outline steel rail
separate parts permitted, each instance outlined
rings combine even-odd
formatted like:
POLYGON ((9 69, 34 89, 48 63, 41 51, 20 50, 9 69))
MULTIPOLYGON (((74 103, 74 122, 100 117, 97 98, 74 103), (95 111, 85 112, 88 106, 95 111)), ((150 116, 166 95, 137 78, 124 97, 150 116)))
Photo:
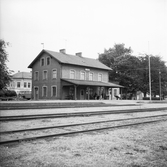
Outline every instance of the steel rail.
POLYGON ((24 129, 16 130, 4 131, 0 131, 0 134, 15 133, 30 131, 46 130, 47 129, 62 128, 68 127, 79 126, 83 125, 96 124, 111 122, 117 122, 121 121, 134 120, 142 119, 151 118, 162 117, 167 116, 167 114, 164 114, 160 115, 156 115, 152 116, 140 117, 132 118, 118 119, 114 120, 100 121, 86 122, 88 123, 84 122, 86 123, 69 124, 64 125, 52 126, 44 127, 34 128, 24 129))
POLYGON ((111 107, 120 106, 136 106, 140 104, 122 104, 124 105, 114 104, 98 103, 83 103, 67 104, 63 105, 65 104, 53 104, 55 103, 51 104, 46 103, 48 104, 41 103, 43 104, 39 103, 36 103, 36 105, 32 105, 31 102, 28 106, 26 105, 27 106, 19 105, 7 105, 9 106, 2 104, 4 105, 0 104, 0 110, 14 110, 31 109, 45 109, 62 108, 79 108, 84 107, 82 108, 89 107, 106 107, 113 106, 111 107))
POLYGON ((81 112, 64 113, 50 114, 43 114, 29 115, 25 115, 9 116, 0 116, 0 121, 17 121, 21 120, 20 121, 24 120, 37 119, 52 118, 56 118, 69 117, 86 116, 98 115, 113 114, 131 113, 142 112, 152 112, 164 110, 167 110, 167 107, 162 107, 164 108, 148 108, 140 109, 118 110, 101 111, 97 111, 81 112))
POLYGON ((16 143, 24 141, 28 141, 40 139, 55 137, 66 136, 76 134, 85 133, 98 131, 110 129, 116 129, 132 126, 141 125, 153 123, 165 121, 167 121, 167 119, 160 119, 158 120, 146 121, 144 122, 132 123, 121 125, 112 126, 100 128, 96 128, 87 130, 73 131, 61 133, 52 134, 48 135, 44 135, 32 137, 25 138, 19 139, 10 140, 4 141, 0 141, 0 145, 15 143, 16 143))

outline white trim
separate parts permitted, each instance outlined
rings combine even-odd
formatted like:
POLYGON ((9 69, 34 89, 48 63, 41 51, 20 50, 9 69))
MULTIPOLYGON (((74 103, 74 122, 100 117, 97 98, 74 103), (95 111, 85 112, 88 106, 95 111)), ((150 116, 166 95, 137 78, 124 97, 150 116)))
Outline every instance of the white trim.
POLYGON ((76 79, 76 70, 72 69, 70 69, 70 79, 76 79), (74 78, 71 77, 71 71, 74 71, 74 78))
POLYGON ((52 85, 51 88, 51 93, 51 97, 58 97, 57 96, 57 85, 52 85), (53 95, 53 89, 52 88, 55 87, 56 87, 56 95, 54 96, 53 95))

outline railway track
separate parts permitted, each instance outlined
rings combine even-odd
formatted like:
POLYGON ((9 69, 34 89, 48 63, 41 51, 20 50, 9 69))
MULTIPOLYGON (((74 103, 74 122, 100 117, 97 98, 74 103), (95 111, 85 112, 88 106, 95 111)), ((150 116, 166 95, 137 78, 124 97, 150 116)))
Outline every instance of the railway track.
POLYGON ((28 115, 24 115, 8 116, 0 116, 0 121, 17 121, 30 120, 37 119, 54 118, 58 118, 69 117, 73 117, 90 116, 98 115, 115 114, 129 113, 146 112, 151 112, 158 111, 167 110, 167 107, 162 107, 164 108, 154 108, 140 109, 126 110, 128 109, 124 110, 118 110, 102 111, 98 111, 82 112, 77 112, 65 113, 49 114, 44 114, 28 115))
MULTIPOLYGON (((118 104, 108 104, 101 102, 76 102, 78 103, 74 102, 54 103, 49 102, 45 103, 43 102, 33 103, 35 102, 28 103, 24 102, 26 103, 1 103, 0 106, 0 110, 14 110, 31 109, 42 109, 59 108, 73 108, 90 107, 104 107, 113 106, 111 107, 116 106, 121 106, 118 104)), ((137 104, 124 104, 124 106, 134 106, 137 104)))
POLYGON ((94 132, 101 131, 109 129, 115 129, 129 127, 138 125, 142 125, 159 122, 163 121, 167 121, 167 114, 163 114, 163 115, 150 116, 144 117, 128 118, 124 119, 110 120, 105 121, 90 122, 75 124, 62 125, 49 127, 34 128, 28 129, 24 129, 8 131, 1 131, 0 134, 1 136, 0 145, 13 143, 17 143, 23 141, 27 141, 41 139, 45 139, 51 137, 57 137, 71 135, 83 133, 94 132), (47 132, 45 132, 41 135, 29 135, 33 132, 31 131, 38 132, 44 130, 52 130, 53 131, 45 133, 47 132), (18 134, 12 139, 5 139, 5 135, 7 135, 8 134, 18 134), (54 133, 53 129, 58 129, 58 132, 54 133), (31 132, 25 136, 25 132, 27 132, 27 131, 31 132), (24 137, 20 137, 21 135, 22 132, 24 137))

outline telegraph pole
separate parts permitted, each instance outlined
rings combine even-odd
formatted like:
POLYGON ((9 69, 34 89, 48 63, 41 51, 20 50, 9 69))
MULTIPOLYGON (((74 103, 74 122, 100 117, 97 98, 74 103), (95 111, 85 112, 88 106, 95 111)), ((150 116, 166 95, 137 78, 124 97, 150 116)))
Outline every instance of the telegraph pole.
POLYGON ((149 86, 150 98, 150 102, 152 100, 151 89, 151 70, 150 61, 149 48, 149 41, 148 43, 148 58, 149 72, 149 86))
POLYGON ((161 100, 161 72, 159 68, 159 90, 160 102, 161 100))

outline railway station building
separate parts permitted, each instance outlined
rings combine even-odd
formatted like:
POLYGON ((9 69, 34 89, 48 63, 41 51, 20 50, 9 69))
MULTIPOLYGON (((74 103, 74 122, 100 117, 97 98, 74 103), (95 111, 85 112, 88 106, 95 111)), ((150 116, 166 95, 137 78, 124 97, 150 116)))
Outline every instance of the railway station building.
POLYGON ((32 99, 36 100, 41 99, 56 99, 63 100, 67 99, 76 100, 81 100, 88 99, 86 100, 97 99, 115 99, 120 94, 120 90, 123 86, 113 83, 109 82, 109 71, 112 69, 103 64, 99 60, 83 57, 81 52, 74 55, 67 54, 65 49, 62 49, 58 52, 46 50, 42 50, 37 56, 31 63, 28 67, 32 69, 32 99))

